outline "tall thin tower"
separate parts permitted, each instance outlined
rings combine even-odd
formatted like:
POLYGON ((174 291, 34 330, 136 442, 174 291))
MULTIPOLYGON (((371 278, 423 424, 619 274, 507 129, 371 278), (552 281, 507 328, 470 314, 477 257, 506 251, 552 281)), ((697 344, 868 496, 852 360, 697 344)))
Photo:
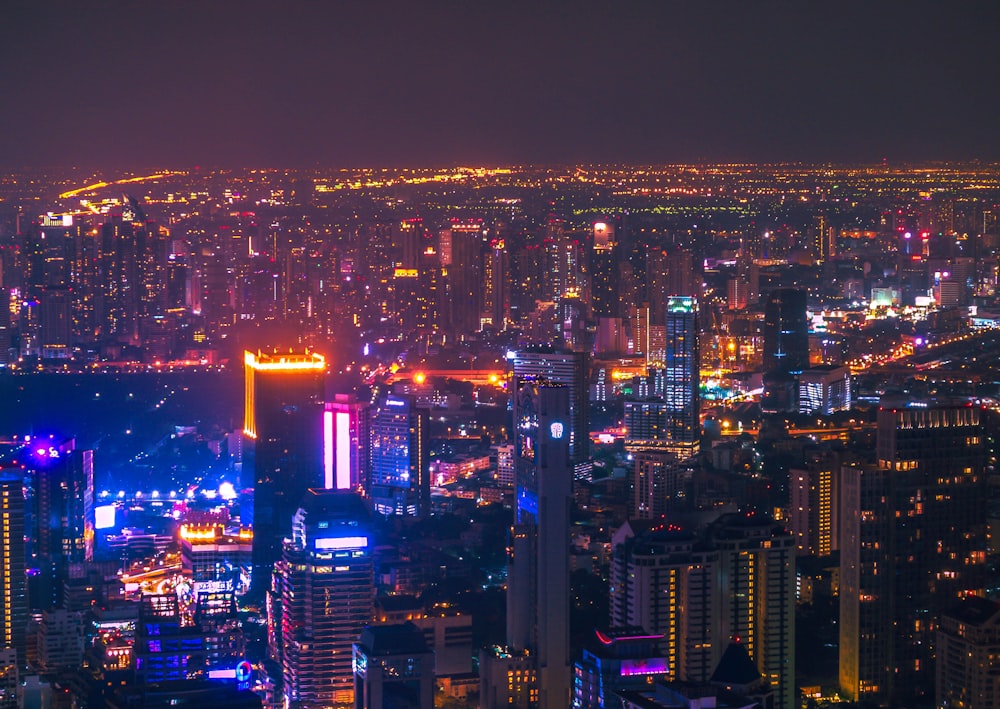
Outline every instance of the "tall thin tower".
POLYGON ((508 644, 514 651, 527 651, 534 656, 538 688, 538 708, 543 709, 562 709, 570 704, 569 589, 569 544, 570 504, 572 493, 572 468, 569 457, 569 388, 531 380, 521 380, 514 394, 514 427, 516 431, 516 515, 511 537, 508 592, 508 644))

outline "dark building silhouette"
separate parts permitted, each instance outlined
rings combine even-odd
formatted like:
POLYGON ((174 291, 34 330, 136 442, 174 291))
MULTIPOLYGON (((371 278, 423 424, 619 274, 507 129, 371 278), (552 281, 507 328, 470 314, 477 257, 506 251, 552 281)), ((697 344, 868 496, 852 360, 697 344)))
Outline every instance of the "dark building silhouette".
POLYGON ((986 581, 986 466, 985 437, 980 408, 963 399, 908 400, 883 397, 877 416, 876 465, 845 467, 841 483, 840 685, 852 700, 897 704, 931 702, 934 694, 935 631, 942 613, 964 594, 981 591, 986 581))
POLYGON ((323 486, 322 446, 323 380, 326 364, 322 355, 310 353, 269 354, 246 352, 244 358, 245 371, 244 480, 253 475, 254 500, 252 516, 254 532, 252 588, 257 595, 263 593, 269 582, 272 564, 280 558, 281 541, 290 531, 292 517, 307 489, 323 486))

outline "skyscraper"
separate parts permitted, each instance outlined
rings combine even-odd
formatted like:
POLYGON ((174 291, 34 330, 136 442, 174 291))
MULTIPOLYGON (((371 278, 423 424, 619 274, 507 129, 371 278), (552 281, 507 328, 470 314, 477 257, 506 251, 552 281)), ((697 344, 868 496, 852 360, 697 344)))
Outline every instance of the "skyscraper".
POLYGON ((587 387, 588 367, 586 353, 556 351, 550 348, 537 348, 517 351, 514 355, 512 364, 513 378, 512 391, 518 391, 521 382, 527 380, 565 386, 569 395, 568 439, 570 460, 573 465, 587 461, 589 454, 589 400, 587 387))
POLYGON ((969 400, 944 398, 916 400, 883 397, 877 418, 876 465, 845 468, 842 489, 840 665, 841 689, 852 699, 894 703, 928 701, 933 695, 935 633, 941 614, 960 596, 983 590, 986 579, 986 448, 980 409, 969 400))
POLYGON ((765 372, 780 372, 786 374, 797 374, 809 367, 809 353, 806 291, 793 288, 779 288, 771 291, 765 305, 764 340, 764 349, 763 356, 765 372))
POLYGON ((804 466, 790 469, 790 528, 796 540, 797 554, 801 556, 823 556, 828 555, 839 548, 840 457, 834 453, 829 452, 813 454, 804 466))
POLYGON ((633 536, 630 528, 623 526, 613 541, 613 558, 611 566, 610 623, 612 627, 635 626, 652 635, 661 635, 660 651, 667 659, 668 679, 695 682, 707 682, 721 655, 724 644, 721 635, 721 617, 723 602, 719 581, 719 553, 690 533, 665 525, 660 525, 649 531, 633 536))
POLYGON ((527 652, 534 657, 540 709, 561 709, 570 705, 569 599, 569 517, 573 475, 569 455, 569 387, 525 379, 520 382, 514 394, 514 412, 516 483, 516 504, 515 523, 511 533, 508 567, 507 626, 508 646, 517 653, 527 652))
POLYGON ((371 420, 371 482, 367 491, 373 503, 375 511, 383 515, 401 515, 418 516, 428 514, 430 502, 430 482, 428 436, 428 410, 417 407, 415 397, 390 394, 378 403, 371 420))
POLYGON ((798 706, 798 696, 795 690, 795 540, 782 526, 765 517, 740 514, 727 514, 716 523, 715 542, 719 553, 720 577, 725 604, 722 616, 724 637, 742 644, 762 675, 774 689, 776 709, 793 709, 798 706))
POLYGON ((280 557, 281 541, 291 528, 291 518, 307 489, 323 486, 322 449, 323 376, 326 366, 324 356, 315 353, 257 354, 247 351, 244 356, 245 374, 244 471, 253 474, 254 496, 252 519, 254 529, 253 590, 260 595, 267 586, 272 564, 280 557))
POLYGON ((780 288, 772 290, 765 305, 765 316, 763 336, 764 393, 761 403, 762 410, 767 413, 795 412, 798 408, 798 377, 809 365, 808 323, 806 309, 806 291, 792 288, 780 288))
POLYGON ((20 471, 2 470, 0 474, 0 646, 16 649, 20 663, 25 662, 25 630, 28 618, 25 566, 25 514, 24 481, 20 471))
POLYGON ((672 296, 667 298, 666 315, 666 341, 664 367, 664 388, 663 399, 666 405, 668 448, 682 458, 697 454, 700 440, 700 369, 698 315, 697 301, 692 297, 672 296))
POLYGON ((68 577, 68 564, 92 560, 94 535, 93 476, 93 450, 76 450, 74 439, 36 438, 24 447, 23 453, 30 490, 30 545, 26 562, 32 568, 30 598, 32 608, 39 610, 62 606, 63 583, 68 577))
POLYGON ((308 490, 294 518, 291 540, 285 542, 282 560, 275 566, 274 591, 280 598, 280 630, 283 689, 286 706, 329 706, 354 702, 354 680, 352 666, 352 647, 374 615, 374 575, 368 510, 360 496, 347 490, 308 490))

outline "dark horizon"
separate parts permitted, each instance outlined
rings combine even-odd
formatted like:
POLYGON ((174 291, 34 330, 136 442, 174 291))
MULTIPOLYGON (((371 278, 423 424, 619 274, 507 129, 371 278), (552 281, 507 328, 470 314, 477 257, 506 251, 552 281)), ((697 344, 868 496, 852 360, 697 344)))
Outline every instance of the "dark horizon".
POLYGON ((615 6, 590 2, 561 5, 379 2, 374 4, 219 2, 132 3, 112 0, 94 4, 10 2, 0 32, 0 62, 15 69, 0 75, 0 92, 9 102, 0 126, 0 166, 77 165, 83 169, 132 170, 144 165, 313 167, 319 165, 521 165, 752 163, 855 164, 1000 161, 1000 135, 993 122, 1000 109, 1000 61, 992 50, 993 33, 1000 24, 1000 6, 899 1, 871 4, 716 3, 704 4, 637 2, 615 6))

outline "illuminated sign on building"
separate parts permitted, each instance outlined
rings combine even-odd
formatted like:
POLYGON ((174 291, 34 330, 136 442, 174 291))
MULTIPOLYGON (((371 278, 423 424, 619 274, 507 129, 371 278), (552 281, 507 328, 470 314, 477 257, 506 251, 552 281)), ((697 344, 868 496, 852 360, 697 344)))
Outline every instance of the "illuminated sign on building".
POLYGON ((348 537, 324 538, 319 538, 314 541, 315 550, 324 551, 365 548, 369 545, 367 536, 350 536, 348 537))
POLYGON ((106 505, 94 507, 95 523, 94 528, 98 530, 112 528, 115 526, 116 518, 116 505, 106 505))
POLYGON ((564 424, 558 422, 554 422, 550 424, 550 434, 552 439, 562 439, 564 432, 564 424))

